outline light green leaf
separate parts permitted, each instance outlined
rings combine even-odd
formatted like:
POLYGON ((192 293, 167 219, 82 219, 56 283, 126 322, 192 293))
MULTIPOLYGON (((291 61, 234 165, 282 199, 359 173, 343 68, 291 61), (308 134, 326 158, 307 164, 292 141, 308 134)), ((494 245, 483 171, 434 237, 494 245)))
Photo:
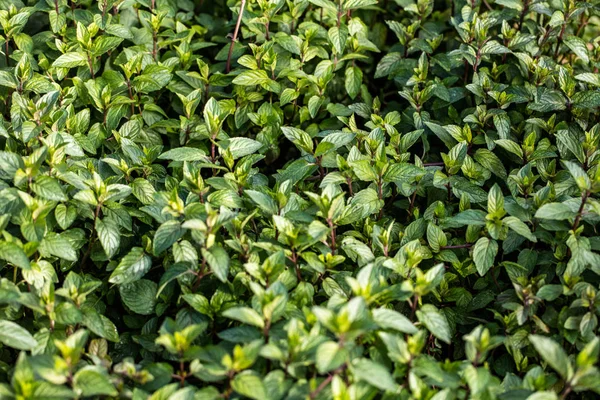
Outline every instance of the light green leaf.
POLYGON ((225 250, 221 246, 217 245, 212 247, 208 250, 202 249, 202 256, 205 258, 214 274, 221 282, 226 282, 229 271, 229 265, 230 261, 229 256, 225 250))
POLYGON ((493 265, 496 256, 498 251, 498 245, 495 240, 491 240, 486 237, 482 237, 477 241, 473 247, 473 260, 480 275, 484 276, 493 265))
POLYGON ((234 307, 226 310, 221 314, 225 317, 236 320, 249 325, 255 326, 259 328, 264 328, 264 321, 262 317, 253 309, 246 307, 234 307))
POLYGON ((351 369, 355 377, 359 380, 364 381, 379 389, 390 392, 396 392, 399 386, 398 385, 393 378, 390 372, 382 364, 363 358, 352 364, 351 369))
POLYGON ((76 372, 73 378, 73 388, 83 396, 117 396, 118 392, 117 391, 111 382, 106 370, 99 366, 87 366, 76 372))
POLYGON ((77 52, 69 52, 71 53, 66 53, 62 55, 53 62, 52 66, 59 68, 72 68, 87 65, 88 61, 87 57, 85 54, 77 52))
POLYGON ((96 223, 95 226, 98 237, 103 248, 106 254, 109 259, 113 257, 116 253, 119 247, 120 241, 120 234, 118 226, 115 222, 110 219, 100 220, 102 219, 96 219, 96 223))
POLYGON ((68 199, 62 188, 59 183, 55 178, 47 176, 39 176, 32 185, 32 190, 39 196, 48 200, 57 201, 67 201, 68 199))
POLYGON ((566 220, 575 217, 576 213, 572 211, 570 207, 565 204, 561 203, 547 203, 538 209, 534 217, 539 219, 560 220, 566 220))
POLYGON ((203 150, 195 148, 185 147, 178 147, 170 150, 160 155, 159 159, 178 161, 209 161, 205 154, 203 150))
POLYGON ((523 222, 517 218, 512 216, 508 216, 502 220, 511 230, 533 242, 537 242, 537 239, 532 233, 528 226, 523 222))
POLYGON ((31 268, 29 259, 21 247, 14 243, 8 242, 0 242, 0 258, 8 262, 9 263, 25 270, 30 270, 31 268))
POLYGON ((547 337, 539 335, 530 335, 529 339, 539 354, 555 371, 559 373, 561 377, 567 380, 571 379, 574 373, 573 368, 569 360, 567 355, 561 346, 553 340, 547 337))
POLYGON ((319 373, 325 373, 334 370, 342 365, 346 360, 348 356, 348 352, 336 342, 328 341, 319 345, 316 355, 316 365, 319 373))
POLYGON ((37 342, 33 336, 24 328, 14 322, 5 320, 0 320, 0 342, 7 346, 20 350, 30 350, 37 346, 37 342))
POLYGON ((252 371, 244 371, 244 372, 237 374, 231 383, 233 390, 243 396, 256 400, 263 400, 267 398, 267 394, 262 378, 252 371))
POLYGON ((589 64, 589 57, 588 53, 587 44, 584 40, 576 36, 572 35, 568 35, 564 40, 564 44, 580 58, 585 64, 589 64))
POLYGON ((351 99, 353 99, 360 93, 361 83, 362 85, 363 74, 361 70, 357 67, 348 67, 345 72, 345 87, 347 92, 351 99))
POLYGON ((438 339, 448 344, 451 342, 451 332, 446 317, 434 306, 430 304, 425 304, 416 313, 418 320, 438 339))
POLYGON ((418 330, 408 318, 402 314, 394 310, 386 308, 379 308, 372 311, 373 317, 374 322, 382 328, 385 329, 393 329, 403 333, 411 334, 415 334, 418 330))
POLYGON ((227 140, 228 145, 227 148, 231 152, 234 159, 237 159, 248 155, 253 154, 261 148, 263 144, 253 139, 242 137, 235 137, 227 140))

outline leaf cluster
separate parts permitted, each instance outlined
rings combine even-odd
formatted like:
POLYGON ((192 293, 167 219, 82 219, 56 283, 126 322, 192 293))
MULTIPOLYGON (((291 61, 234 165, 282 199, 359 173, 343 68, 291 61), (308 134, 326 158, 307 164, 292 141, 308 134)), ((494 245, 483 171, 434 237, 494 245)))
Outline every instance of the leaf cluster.
POLYGON ((0 349, 0 399, 331 399, 590 399, 600 395, 599 353, 600 279, 600 1, 547 0, 0 0, 0 349))

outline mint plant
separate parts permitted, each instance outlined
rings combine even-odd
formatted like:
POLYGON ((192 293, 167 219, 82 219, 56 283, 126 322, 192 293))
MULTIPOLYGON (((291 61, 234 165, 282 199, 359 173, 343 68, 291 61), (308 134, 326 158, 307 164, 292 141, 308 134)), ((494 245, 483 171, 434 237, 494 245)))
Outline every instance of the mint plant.
POLYGON ((600 265, 600 113, 600 2, 563 0, 210 0, 0 0, 0 398, 12 399, 372 399, 592 399, 600 395, 598 300, 600 265))

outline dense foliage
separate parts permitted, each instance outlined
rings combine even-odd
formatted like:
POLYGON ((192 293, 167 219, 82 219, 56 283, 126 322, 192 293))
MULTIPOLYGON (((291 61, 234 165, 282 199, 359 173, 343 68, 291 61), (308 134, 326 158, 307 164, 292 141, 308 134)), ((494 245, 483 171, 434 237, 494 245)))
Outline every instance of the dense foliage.
POLYGON ((595 398, 600 392, 599 352, 600 194, 600 1, 515 0, 230 0, 0 0, 0 275, 0 399, 134 398, 139 399, 517 399, 595 398))

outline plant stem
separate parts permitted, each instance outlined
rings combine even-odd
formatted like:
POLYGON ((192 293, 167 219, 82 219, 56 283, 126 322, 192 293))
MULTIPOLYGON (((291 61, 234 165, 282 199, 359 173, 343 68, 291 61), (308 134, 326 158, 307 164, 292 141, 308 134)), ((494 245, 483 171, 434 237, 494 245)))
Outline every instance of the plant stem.
POLYGON ((555 59, 558 55, 563 36, 565 31, 566 23, 565 21, 562 25, 561 30, 557 39, 556 47, 555 50, 554 57, 555 59))
POLYGON ((236 42, 240 27, 246 2, 246 0, 242 0, 239 13, 234 32, 228 53, 227 61, 226 66, 226 73, 230 73, 231 63, 231 59, 235 43, 236 42))
POLYGON ((5 51, 6 65, 9 66, 9 59, 10 61, 9 54, 9 38, 7 37, 5 41, 5 51))
POLYGON ((572 226, 572 230, 575 231, 579 226, 581 220, 585 205, 590 194, 590 193, 587 189, 582 195, 582 200, 575 219, 572 226))
POLYGON ((523 10, 520 16, 519 25, 519 30, 520 30, 523 24, 524 18, 527 13, 528 13, 529 9, 529 0, 525 0, 523 6, 523 10))
POLYGON ((131 84, 129 79, 127 79, 127 82, 128 92, 130 100, 132 100, 131 107, 131 113, 133 117, 133 115, 135 111, 134 105, 134 101, 131 84))
POLYGON ((95 224, 100 214, 101 210, 102 203, 98 203, 95 210, 93 221, 93 230, 88 247, 81 261, 81 264, 82 268, 85 264, 91 253, 92 247, 95 241, 95 224))
POLYGON ((417 194, 417 189, 419 188, 415 188, 415 190, 412 195, 410 201, 410 203, 408 211, 407 221, 409 221, 413 214, 415 203, 416 198, 417 194))
POLYGON ((324 390, 331 382, 334 376, 338 375, 341 372, 346 368, 345 364, 333 371, 333 373, 329 375, 326 379, 322 381, 316 389, 309 394, 309 397, 311 400, 316 398, 320 392, 324 390))
POLYGON ((156 62, 157 60, 157 32, 155 31, 154 30, 152 35, 153 39, 153 45, 152 56, 154 61, 156 62))
POLYGON ((269 27, 270 23, 268 20, 267 23, 265 25, 265 38, 267 41, 270 40, 269 27))
POLYGON ((411 305, 411 313, 410 320, 413 321, 415 316, 416 310, 418 303, 418 296, 416 293, 413 297, 413 299, 411 305))
POLYGON ((92 79, 96 79, 95 78, 93 67, 93 62, 91 57, 89 53, 88 54, 87 56, 89 69, 90 70, 91 76, 92 79))
POLYGON ((567 382, 561 394, 560 399, 563 400, 567 398, 567 397, 570 393, 572 389, 570 382, 567 382))
POLYGON ((335 255, 336 251, 336 230, 335 226, 330 218, 328 218, 327 221, 329 226, 331 230, 331 250, 333 255, 335 255))
POLYGON ((268 343, 270 330, 271 324, 271 322, 268 318, 265 322, 265 324, 263 330, 263 334, 265 342, 266 343, 268 343))

